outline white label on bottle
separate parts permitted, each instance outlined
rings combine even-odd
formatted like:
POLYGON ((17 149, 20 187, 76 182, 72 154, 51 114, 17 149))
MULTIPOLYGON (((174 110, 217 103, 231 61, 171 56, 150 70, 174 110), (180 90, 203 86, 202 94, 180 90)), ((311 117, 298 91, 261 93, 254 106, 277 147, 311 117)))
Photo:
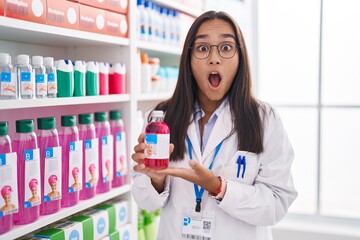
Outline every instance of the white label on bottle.
POLYGON ((6 215, 18 212, 18 199, 17 176, 17 155, 14 151, 13 153, 0 154, 0 190, 1 194, 0 201, 0 218, 6 215))
POLYGON ((47 88, 48 94, 56 94, 57 92, 57 84, 56 73, 48 73, 47 76, 47 81, 48 79, 47 86, 48 84, 47 88))
POLYGON ((107 136, 105 136, 101 138, 102 142, 101 144, 102 150, 102 160, 101 158, 102 164, 102 169, 103 179, 102 179, 104 183, 111 181, 113 178, 113 136, 111 135, 107 136))
POLYGON ((145 142, 147 145, 146 152, 147 156, 145 156, 149 159, 168 159, 169 157, 169 150, 170 134, 146 134, 145 137, 145 142))
POLYGON ((44 197, 43 202, 48 202, 56 200, 61 199, 62 179, 62 172, 61 163, 62 159, 61 154, 61 147, 55 147, 51 148, 46 148, 45 151, 45 161, 44 184, 44 197))
POLYGON ((85 187, 87 188, 91 188, 95 186, 96 186, 99 177, 99 173, 98 169, 99 169, 98 163, 99 165, 98 157, 99 155, 98 150, 99 152, 98 143, 98 138, 94 139, 85 140, 84 142, 85 154, 85 187))
POLYGON ((29 150, 25 150, 24 152, 25 168, 25 182, 24 186, 25 194, 24 204, 24 208, 30 208, 34 206, 39 205, 41 202, 40 191, 41 187, 40 174, 40 166, 39 149, 33 149, 29 150))
POLYGON ((126 141, 126 137, 124 132, 119 132, 121 133, 116 133, 116 145, 115 143, 116 150, 115 148, 116 154, 116 159, 114 159, 116 167, 116 177, 118 177, 123 176, 127 174, 127 160, 126 141))
POLYGON ((68 181, 69 185, 68 188, 68 192, 70 193, 81 190, 82 188, 82 141, 73 141, 75 142, 70 142, 69 163, 69 177, 68 181))
POLYGON ((35 75, 36 91, 36 95, 39 96, 43 96, 47 95, 47 75, 45 74, 37 74, 35 75))
POLYGON ((16 96, 16 77, 15 73, 5 72, 1 72, 0 78, 1 86, 1 90, 0 95, 7 96, 16 96))
POLYGON ((33 74, 29 72, 21 72, 20 75, 21 95, 33 95, 35 91, 34 86, 34 74, 33 74))

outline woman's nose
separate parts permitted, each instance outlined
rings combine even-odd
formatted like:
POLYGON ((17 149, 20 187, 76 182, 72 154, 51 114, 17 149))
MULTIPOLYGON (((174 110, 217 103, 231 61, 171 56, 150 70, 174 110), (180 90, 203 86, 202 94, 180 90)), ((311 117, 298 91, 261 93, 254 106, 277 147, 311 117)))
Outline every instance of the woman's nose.
POLYGON ((219 52, 216 46, 212 46, 212 47, 209 54, 209 59, 208 57, 209 64, 220 64, 221 62, 221 58, 219 54, 219 52))

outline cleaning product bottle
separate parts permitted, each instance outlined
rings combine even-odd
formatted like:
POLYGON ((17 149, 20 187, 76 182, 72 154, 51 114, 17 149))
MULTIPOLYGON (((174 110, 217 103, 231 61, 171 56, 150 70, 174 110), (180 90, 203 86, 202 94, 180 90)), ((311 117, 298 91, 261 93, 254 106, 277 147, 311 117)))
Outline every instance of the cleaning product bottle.
POLYGON ((45 57, 44 60, 43 60, 46 71, 47 79, 47 97, 50 98, 56 98, 57 96, 57 79, 56 68, 54 65, 54 59, 51 57, 45 57))
POLYGON ((141 92, 144 93, 150 93, 151 91, 151 83, 152 85, 151 78, 151 67, 150 67, 148 55, 145 53, 144 52, 141 56, 141 92))
POLYGON ((112 94, 122 94, 126 92, 126 66, 124 63, 120 62, 113 64, 111 73, 112 75, 110 79, 109 77, 109 93, 112 94))
POLYGON ((95 96, 99 95, 99 66, 97 62, 95 61, 91 61, 86 64, 86 95, 89 96, 95 96))
POLYGON ((99 65, 99 79, 100 87, 99 91, 100 95, 108 95, 109 93, 109 63, 104 62, 100 62, 99 65))
POLYGON ((16 120, 16 135, 13 144, 14 151, 16 151, 18 156, 17 161, 18 192, 19 208, 18 212, 13 215, 14 224, 28 224, 36 221, 40 215, 40 206, 41 202, 40 191, 41 187, 40 172, 40 158, 36 135, 34 131, 34 119, 26 119, 24 120, 16 120))
POLYGON ((114 145, 113 147, 114 151, 114 155, 113 176, 112 187, 118 187, 126 184, 127 171, 127 161, 126 140, 126 136, 124 127, 124 123, 122 118, 120 110, 111 110, 110 113, 110 123, 111 133, 114 139, 114 145))
POLYGON ((144 218, 142 214, 140 214, 142 213, 138 214, 138 240, 146 240, 144 229, 144 218))
POLYGON ((9 176, 9 172, 11 177, 1 177, 0 188, 1 195, 0 202, 1 209, 0 212, 0 235, 12 229, 13 225, 13 213, 18 212, 18 202, 17 179, 16 175, 17 167, 17 156, 15 152, 12 152, 11 140, 8 134, 8 122, 0 122, 0 176, 9 176))
POLYGON ((57 70, 57 84, 58 90, 57 97, 72 97, 74 92, 74 87, 73 70, 73 66, 71 60, 66 60, 62 59, 57 61, 57 66, 56 64, 57 70))
POLYGON ((0 53, 0 99, 15 99, 18 97, 18 93, 17 80, 16 73, 10 61, 10 58, 9 54, 5 53, 0 53))
POLYGON ((40 214, 43 215, 51 214, 59 211, 61 204, 61 185, 62 181, 61 154, 62 156, 61 148, 59 142, 59 138, 58 133, 56 127, 56 122, 55 117, 45 117, 43 118, 38 118, 37 121, 38 130, 37 135, 37 139, 40 151, 41 184, 41 195, 42 203, 40 206, 40 214))
POLYGON ((17 62, 16 66, 17 78, 19 89, 19 94, 20 94, 19 98, 24 99, 33 99, 35 96, 35 81, 32 67, 29 62, 30 62, 29 55, 21 54, 17 56, 17 62))
POLYGON ((74 67, 74 96, 85 96, 86 94, 86 83, 85 85, 86 79, 86 65, 85 61, 82 61, 78 60, 73 63, 74 67))
POLYGON ((61 125, 62 127, 59 132, 60 145, 62 146, 62 192, 61 207, 69 207, 77 204, 79 200, 79 192, 82 187, 82 147, 82 143, 79 139, 79 134, 78 129, 76 125, 76 115, 69 115, 67 116, 61 116, 61 125))
POLYGON ((45 66, 43 64, 43 57, 41 56, 33 56, 32 59, 33 70, 35 75, 35 88, 36 98, 46 98, 47 96, 47 78, 45 66))
POLYGON ((154 215, 152 212, 142 211, 144 218, 144 229, 146 240, 156 240, 157 232, 157 231, 154 219, 154 215))
POLYGON ((113 138, 111 134, 109 121, 107 119, 108 117, 107 112, 95 112, 95 123, 96 135, 99 140, 99 180, 96 187, 96 192, 101 193, 108 192, 111 188, 111 182, 113 178, 113 138))
POLYGON ((96 185, 98 181, 99 177, 99 159, 98 161, 99 153, 99 147, 98 138, 96 137, 95 126, 93 122, 93 115, 89 113, 84 114, 78 114, 79 132, 79 139, 83 141, 83 169, 82 190, 80 190, 80 199, 82 200, 89 199, 95 196, 96 185))
POLYGON ((151 116, 151 122, 148 123, 145 130, 145 143, 148 145, 145 151, 147 155, 144 162, 144 165, 150 168, 157 169, 163 169, 168 167, 169 157, 170 130, 167 124, 163 121, 164 117, 163 111, 153 110, 151 116))

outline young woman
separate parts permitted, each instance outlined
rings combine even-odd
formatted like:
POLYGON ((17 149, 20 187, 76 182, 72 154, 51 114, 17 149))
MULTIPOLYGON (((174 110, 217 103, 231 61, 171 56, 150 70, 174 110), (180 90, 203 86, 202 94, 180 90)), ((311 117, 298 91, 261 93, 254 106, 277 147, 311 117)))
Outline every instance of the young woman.
POLYGON ((149 210, 162 208, 158 239, 209 239, 214 240, 230 239, 272 239, 270 227, 280 221, 286 214, 289 207, 297 195, 292 179, 291 168, 294 155, 292 148, 279 116, 271 106, 258 100, 252 95, 250 70, 246 47, 240 28, 230 16, 223 12, 208 11, 197 18, 191 27, 186 38, 181 58, 178 81, 173 96, 168 100, 160 103, 154 109, 165 111, 164 121, 170 126, 170 161, 169 168, 162 170, 152 170, 144 166, 145 151, 144 134, 140 135, 132 157, 135 162, 133 178, 132 194, 139 207, 149 210))

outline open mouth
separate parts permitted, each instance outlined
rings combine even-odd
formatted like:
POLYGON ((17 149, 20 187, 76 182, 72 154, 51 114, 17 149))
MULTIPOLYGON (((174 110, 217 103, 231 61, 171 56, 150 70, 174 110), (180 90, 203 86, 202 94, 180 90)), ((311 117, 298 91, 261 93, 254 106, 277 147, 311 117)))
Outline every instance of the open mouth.
POLYGON ((221 81, 221 77, 219 73, 217 72, 211 72, 209 75, 208 80, 212 87, 218 87, 221 81))

